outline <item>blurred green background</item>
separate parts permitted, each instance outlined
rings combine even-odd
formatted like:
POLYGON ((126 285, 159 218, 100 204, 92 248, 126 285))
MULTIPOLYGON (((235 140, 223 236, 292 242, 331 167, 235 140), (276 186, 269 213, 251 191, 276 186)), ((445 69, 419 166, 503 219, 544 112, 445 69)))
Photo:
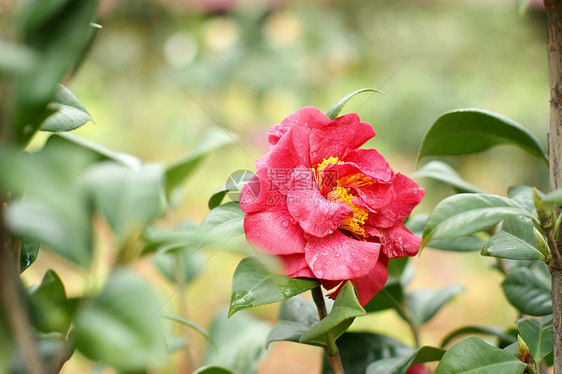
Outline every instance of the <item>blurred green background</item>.
MULTIPOLYGON (((97 124, 89 124, 74 132, 116 150, 134 154, 145 161, 170 162, 194 148, 207 131, 223 131, 237 138, 237 142, 210 155, 186 185, 177 210, 167 217, 169 225, 184 221, 200 222, 208 210, 207 201, 214 189, 225 182, 229 174, 238 169, 254 169, 252 162, 267 150, 266 130, 300 107, 311 105, 325 111, 342 96, 361 87, 381 88, 388 96, 364 94, 355 98, 344 108, 345 112, 357 111, 363 120, 372 124, 377 136, 366 145, 383 153, 395 171, 408 175, 414 171, 416 153, 426 130, 438 115, 454 108, 473 107, 498 112, 526 126, 545 146, 549 113, 545 18, 540 6, 533 6, 524 16, 518 13, 515 1, 486 0, 428 1, 383 0, 281 1, 175 0, 143 1, 101 1, 99 22, 101 26, 88 57, 68 86, 91 113, 97 124)), ((503 296, 499 284, 502 278, 490 267, 494 262, 475 253, 459 254, 428 249, 411 261, 418 272, 411 287, 437 287, 460 282, 469 288, 432 320, 422 333, 422 343, 436 345, 444 334, 457 326, 478 323, 508 326, 516 315, 503 296)), ((548 170, 544 163, 514 148, 500 147, 482 154, 446 160, 470 182, 489 192, 505 195, 509 184, 533 184, 544 190, 548 187, 548 170)), ((187 301, 189 317, 203 326, 228 303, 232 273, 241 255, 225 247, 214 254, 196 280, 178 292, 187 301)), ((260 373, 295 373, 316 371, 322 351, 289 343, 275 343, 271 355, 262 362, 260 373)), ((24 274, 28 283, 38 282, 47 267, 54 267, 70 288, 69 293, 81 291, 88 280, 74 273, 71 267, 43 251, 36 265, 24 274)), ((353 328, 382 331, 402 339, 408 336, 407 326, 389 311, 357 320, 353 328)), ((454 191, 428 179, 418 181, 428 192, 417 213, 429 212, 436 202, 454 191)), ((146 263, 138 267, 160 287, 163 301, 176 289, 155 274, 146 263)), ((276 305, 256 309, 259 318, 275 321, 276 305)), ((67 373, 78 372, 89 365, 84 359, 76 358, 65 367, 67 373)), ((194 335, 194 357, 203 350, 203 339, 194 335)), ((37 137, 32 147, 40 147, 45 138, 37 137)), ((105 238, 97 238, 101 249, 105 238)))

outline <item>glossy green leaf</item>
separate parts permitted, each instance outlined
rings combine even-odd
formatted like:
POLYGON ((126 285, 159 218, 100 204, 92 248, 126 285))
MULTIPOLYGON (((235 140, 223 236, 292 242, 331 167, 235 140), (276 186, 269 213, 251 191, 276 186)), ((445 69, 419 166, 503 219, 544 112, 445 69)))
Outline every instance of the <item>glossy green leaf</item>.
POLYGON ((544 256, 540 251, 523 240, 513 235, 506 232, 500 231, 488 240, 482 249, 481 253, 483 256, 487 256, 517 260, 544 260, 544 256))
POLYGON ((519 331, 519 333, 527 345, 533 357, 536 362, 540 361, 547 355, 553 351, 553 319, 552 315, 541 317, 540 319, 527 317, 519 319, 516 323, 519 331))
POLYGON ((488 194, 457 194, 441 201, 435 208, 429 217, 424 227, 423 236, 422 247, 432 240, 456 238, 469 235, 479 231, 484 230, 511 216, 518 215, 526 216, 532 218, 532 214, 523 208, 520 204, 513 200, 500 196, 488 194))
POLYGON ((210 344, 216 348, 216 346, 209 333, 203 328, 197 324, 187 319, 171 314, 167 313, 162 316, 172 321, 174 321, 184 325, 196 331, 202 335, 210 344))
POLYGON ((156 313, 162 307, 152 288, 136 274, 127 269, 119 269, 112 274, 100 294, 93 299, 90 303, 79 311, 75 319, 75 332, 76 346, 83 354, 91 359, 102 361, 122 371, 128 370, 132 371, 158 367, 164 360, 166 356, 165 342, 162 335, 163 328, 161 316, 156 313))
POLYGON ((83 54, 90 40, 92 30, 90 23, 96 15, 97 5, 97 0, 70 1, 60 2, 60 6, 50 7, 50 11, 43 13, 36 9, 43 9, 42 1, 33 0, 25 2, 21 10, 21 18, 17 24, 22 37, 26 44, 37 53, 39 61, 30 72, 18 80, 16 96, 16 111, 15 116, 17 120, 16 139, 18 144, 25 145, 39 128, 45 119, 52 112, 47 110, 46 106, 54 97, 58 83, 83 54))
POLYGON ((75 149, 79 152, 89 152, 93 161, 100 161, 105 160, 114 161, 128 167, 133 170, 137 170, 142 167, 142 163, 137 157, 124 153, 113 151, 99 144, 88 139, 77 136, 73 134, 60 133, 51 135, 46 142, 44 150, 49 148, 63 146, 70 149, 75 149))
POLYGON ((481 251, 485 243, 486 242, 479 237, 474 235, 471 235, 458 238, 448 239, 432 240, 427 244, 430 248, 448 251, 457 252, 462 252, 481 251))
POLYGON ((228 202, 213 209, 206 215, 201 224, 201 229, 212 235, 218 235, 227 239, 244 234, 244 212, 242 212, 239 205, 234 202, 228 202))
POLYGON ((236 269, 233 276, 232 294, 228 316, 231 316, 238 311, 248 308, 281 301, 311 289, 318 286, 318 282, 307 279, 295 279, 282 275, 273 273, 264 267, 256 257, 248 257, 241 260, 236 269))
POLYGON ((444 305, 450 301, 457 295, 465 289, 464 286, 458 285, 451 285, 439 290, 421 289, 410 292, 406 294, 406 301, 409 311, 411 320, 416 326, 420 326, 432 318, 444 305))
POLYGON ((29 295, 31 310, 32 321, 35 328, 43 332, 57 332, 66 335, 71 322, 71 318, 74 310, 72 301, 67 300, 64 286, 56 273, 52 270, 47 270, 41 284, 29 295))
POLYGON ((366 92, 378 93, 387 96, 382 92, 372 88, 363 88, 365 89, 360 89, 348 94, 343 97, 326 112, 327 117, 333 120, 338 117, 341 111, 347 102, 356 95, 361 93, 366 92))
POLYGON ((545 264, 538 261, 533 269, 522 267, 515 268, 508 274, 502 283, 503 290, 508 301, 522 313, 535 316, 543 316, 552 313, 551 288, 550 274, 545 264))
POLYGON ((311 302, 307 302, 299 296, 295 296, 281 302, 278 316, 276 322, 267 338, 266 347, 272 342, 277 341, 289 341, 299 343, 301 336, 319 321, 318 312, 311 302))
POLYGON ((206 366, 199 368, 192 373, 194 374, 235 374, 231 371, 223 367, 214 365, 206 365, 206 366))
POLYGON ((533 195, 533 187, 522 185, 513 185, 508 188, 508 197, 513 200, 517 202, 527 210, 532 213, 535 213, 535 209, 533 195))
POLYGON ((470 154, 482 151, 501 144, 511 144, 547 161, 547 157, 539 143, 533 135, 521 125, 507 118, 495 113, 476 109, 460 109, 443 114, 433 123, 425 135, 418 153, 417 161, 428 156, 450 156, 470 154))
POLYGON ((240 192, 246 183, 252 179, 256 174, 247 170, 239 170, 239 171, 232 173, 228 178, 226 183, 215 190, 209 199, 208 204, 209 209, 211 210, 219 206, 222 202, 225 196, 229 196, 232 201, 239 201, 240 192))
POLYGON ((479 326, 468 326, 462 327, 451 332, 445 336, 442 340, 440 344, 441 347, 445 347, 454 339, 460 336, 472 334, 479 334, 493 336, 498 338, 502 341, 514 343, 516 341, 516 337, 508 333, 504 327, 484 326, 479 326))
POLYGON ((138 170, 133 170, 112 162, 102 162, 89 168, 85 175, 85 182, 90 192, 94 197, 97 206, 111 227, 120 245, 124 244, 131 236, 142 231, 148 225, 163 214, 165 204, 162 184, 163 172, 162 168, 157 165, 145 165, 138 170))
POLYGON ((380 290, 364 307, 365 311, 369 313, 376 312, 392 308, 399 310, 403 308, 403 301, 404 299, 403 288, 399 280, 396 280, 392 282, 387 282, 383 289, 380 290))
POLYGON ((256 374, 259 366, 260 360, 266 353, 265 342, 270 329, 270 324, 256 318, 250 313, 246 311, 242 311, 231 317, 227 318, 225 311, 220 311, 210 325, 209 330, 211 336, 217 347, 217 350, 209 345, 206 351, 206 356, 204 360, 204 364, 209 365, 218 365, 222 367, 227 368, 234 373, 256 374))
MULTIPOLYGON (((365 374, 368 365, 377 360, 394 357, 405 357, 414 353, 415 349, 407 346, 403 343, 391 337, 379 334, 360 332, 361 333, 351 332, 346 332, 336 341, 341 357, 343 366, 346 374, 365 374)), ((322 374, 331 374, 333 373, 325 357, 324 360, 322 374)))
POLYGON ((379 360, 372 363, 367 367, 366 374, 406 374, 411 366, 424 363, 426 362, 439 361, 445 353, 444 349, 428 346, 424 346, 419 348, 413 353, 405 357, 399 357, 379 360))
POLYGON ((206 155, 228 144, 231 144, 234 140, 232 136, 223 130, 219 130, 213 129, 206 134, 195 149, 182 158, 174 162, 166 168, 165 175, 165 180, 166 192, 169 194, 183 182, 185 181, 203 159, 206 155))
POLYGON ((89 121, 93 121, 93 119, 81 102, 65 87, 59 84, 53 101, 49 104, 49 108, 55 111, 55 113, 49 116, 42 124, 40 130, 50 132, 65 132, 74 130, 80 127, 89 121))
POLYGON ((507 352, 498 348, 492 346, 480 339, 475 337, 469 337, 457 343, 446 352, 440 362, 434 374, 454 374, 461 373, 488 374, 523 374, 527 365, 521 362, 518 358, 507 352))
POLYGON ((19 269, 21 273, 34 263, 37 257, 40 246, 39 242, 25 238, 22 238, 21 241, 20 250, 19 269))
POLYGON ((440 161, 431 161, 411 175, 414 178, 430 178, 438 180, 452 186, 457 192, 478 193, 484 192, 483 190, 463 180, 461 176, 451 167, 445 163, 440 161))
POLYGON ((321 320, 300 337, 300 342, 318 343, 329 347, 329 342, 336 339, 347 330, 355 318, 366 313, 358 301, 355 289, 351 282, 346 282, 339 292, 331 310, 327 317, 321 320))

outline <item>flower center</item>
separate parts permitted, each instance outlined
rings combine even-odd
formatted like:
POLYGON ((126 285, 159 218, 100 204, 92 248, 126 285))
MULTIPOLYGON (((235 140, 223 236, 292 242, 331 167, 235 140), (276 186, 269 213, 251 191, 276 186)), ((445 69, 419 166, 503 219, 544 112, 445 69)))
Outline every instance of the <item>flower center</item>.
MULTIPOLYGON (((326 196, 328 200, 340 202, 345 204, 352 209, 352 215, 345 218, 339 228, 349 231, 359 238, 367 238, 369 235, 365 232, 364 225, 368 217, 369 213, 368 209, 360 205, 353 202, 354 195, 350 186, 358 188, 364 187, 372 184, 371 179, 360 172, 355 174, 347 175, 338 179, 335 186, 328 192, 326 196)), ((324 172, 323 171, 328 165, 342 163, 337 157, 331 157, 323 160, 314 171, 317 184, 321 191, 323 187, 324 172)))
POLYGON ((368 212, 367 208, 353 202, 354 195, 351 193, 350 188, 335 186, 328 194, 327 199, 344 203, 350 207, 353 214, 345 218, 339 228, 347 230, 358 236, 361 236, 366 239, 368 236, 364 229, 364 225, 368 217, 368 212))

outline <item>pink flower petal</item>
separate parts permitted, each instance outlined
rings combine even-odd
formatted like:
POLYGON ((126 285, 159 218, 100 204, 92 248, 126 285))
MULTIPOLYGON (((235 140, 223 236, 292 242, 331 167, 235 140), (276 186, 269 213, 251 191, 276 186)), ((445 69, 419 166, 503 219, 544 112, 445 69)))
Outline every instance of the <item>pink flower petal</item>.
POLYGON ((304 256, 304 253, 296 253, 298 254, 284 255, 278 256, 282 263, 284 268, 284 274, 290 277, 295 278, 299 277, 310 278, 316 278, 312 272, 309 268, 304 256))
POLYGON ((292 218, 286 207, 282 205, 277 205, 261 211, 246 214, 244 221, 244 229, 248 242, 253 246, 267 253, 275 255, 286 255, 304 252, 305 242, 303 231, 296 221, 292 218))
POLYGON ((413 256, 417 254, 421 242, 421 238, 417 237, 406 228, 404 224, 400 223, 395 226, 384 229, 380 229, 383 235, 383 239, 381 241, 383 254, 391 258, 409 256, 413 256))
POLYGON ((302 108, 285 118, 280 124, 289 124, 297 126, 302 126, 310 128, 321 128, 329 125, 333 121, 316 108, 311 106, 302 108))
POLYGON ((360 169, 355 163, 344 162, 339 164, 330 164, 325 167, 323 171, 322 186, 324 193, 328 193, 336 184, 354 189, 356 195, 360 196, 363 201, 355 203, 366 207, 373 211, 379 208, 387 206, 393 196, 392 183, 377 178, 374 173, 372 176, 368 171, 360 169), (358 188, 361 182, 345 183, 350 178, 345 178, 349 176, 359 175, 364 174, 366 182, 368 176, 371 180, 358 188))
MULTIPOLYGON (((350 279, 354 285, 357 291, 358 300, 361 305, 364 306, 383 288, 388 278, 388 273, 387 269, 388 263, 388 258, 381 254, 376 265, 369 273, 362 277, 350 279)), ((330 298, 335 299, 344 284, 343 282, 335 291, 328 295, 330 298)))
POLYGON ((320 194, 313 179, 307 182, 307 179, 313 178, 309 170, 301 170, 296 170, 293 174, 293 189, 287 195, 287 207, 292 216, 300 225, 306 233, 319 237, 325 236, 333 232, 340 226, 345 218, 349 216, 352 212, 351 208, 343 203, 328 200, 320 194), (302 176, 297 175, 302 171, 302 176), (304 172, 309 172, 307 176, 304 172))
POLYGON ((406 217, 409 216, 412 210, 422 199, 425 193, 425 189, 421 188, 411 179, 399 173, 392 178, 392 183, 394 196, 387 206, 377 209, 376 214, 369 214, 369 223, 377 227, 389 227, 399 222, 403 222, 406 217))
POLYGON ((355 113, 351 113, 337 118, 329 125, 319 129, 312 129, 310 137, 310 151, 312 167, 315 167, 325 159, 332 157, 338 157, 340 160, 348 150, 358 148, 371 138, 376 136, 371 126, 367 123, 360 121, 359 116, 355 113))
POLYGON ((310 170, 309 139, 310 129, 303 127, 296 127, 294 126, 282 137, 271 151, 266 164, 267 169, 274 184, 278 186, 281 191, 287 188, 286 184, 295 168, 304 167, 310 170), (272 175, 278 175, 276 178, 272 175))
POLYGON ((417 364, 410 367, 406 374, 429 374, 429 373, 425 368, 423 364, 417 364))
POLYGON ((285 205, 286 201, 286 197, 282 194, 269 178, 266 168, 261 169, 258 169, 255 175, 243 188, 240 194, 239 202, 242 211, 246 213, 251 213, 268 209, 272 206, 277 205, 285 205))
POLYGON ((393 174, 392 170, 386 160, 379 152, 374 149, 353 149, 344 154, 344 161, 356 164, 361 171, 372 178, 375 178, 386 181, 390 180, 393 174))
POLYGON ((345 280, 363 276, 370 272, 375 266, 379 256, 380 244, 353 239, 336 230, 332 234, 320 238, 308 235, 306 236, 307 242, 305 248, 305 257, 309 267, 318 279, 333 280, 345 280))

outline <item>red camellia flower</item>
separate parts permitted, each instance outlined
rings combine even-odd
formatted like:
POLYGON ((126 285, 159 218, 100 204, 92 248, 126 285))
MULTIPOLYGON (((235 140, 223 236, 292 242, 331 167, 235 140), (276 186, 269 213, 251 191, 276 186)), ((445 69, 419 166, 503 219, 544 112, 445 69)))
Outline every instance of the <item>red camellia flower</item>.
MULTIPOLYGON (((305 277, 319 280, 326 289, 332 289, 348 280, 352 281, 357 290, 360 303, 364 306, 383 287, 388 277, 387 268, 388 258, 411 256, 417 253, 421 239, 413 235, 402 223, 424 196, 425 190, 410 179, 392 170, 382 155, 373 149, 358 149, 375 134, 370 124, 361 121, 355 112, 332 120, 314 107, 305 107, 294 113, 268 131, 268 139, 272 146, 267 153, 255 162, 257 169, 256 176, 241 190, 240 207, 245 212, 244 227, 247 239, 252 245, 281 259, 285 267, 285 274, 291 277, 305 277)), ((331 295, 337 295, 339 288, 331 295)))

